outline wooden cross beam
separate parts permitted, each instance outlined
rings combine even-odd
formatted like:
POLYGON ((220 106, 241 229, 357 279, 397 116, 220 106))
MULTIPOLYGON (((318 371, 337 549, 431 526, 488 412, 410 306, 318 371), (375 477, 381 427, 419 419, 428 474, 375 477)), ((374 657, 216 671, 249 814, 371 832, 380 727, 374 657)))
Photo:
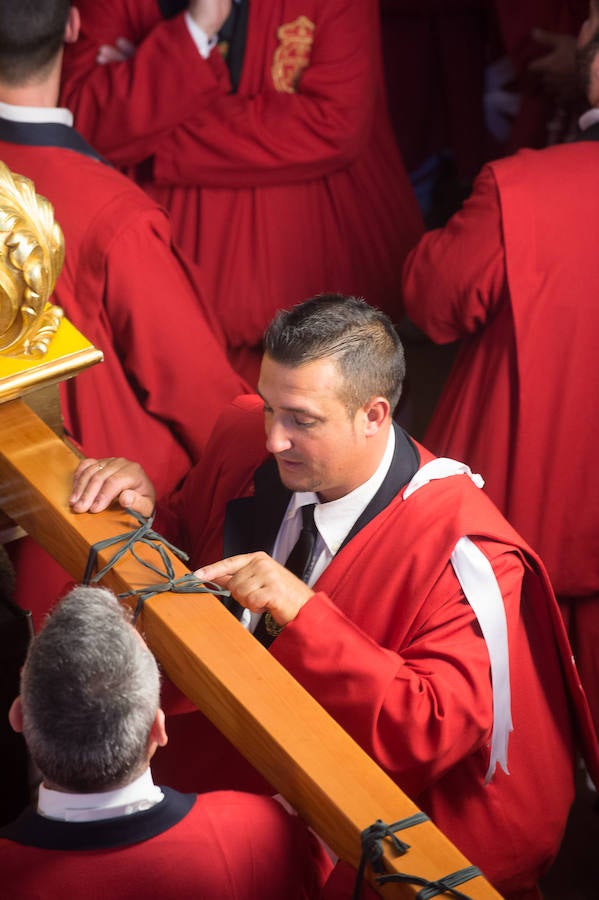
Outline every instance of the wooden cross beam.
MULTIPOLYGON (((416 813, 418 808, 284 668, 210 595, 163 593, 145 602, 142 631, 169 677, 301 814, 338 856, 356 867, 359 861, 361 831, 379 819, 390 824, 416 813)), ((124 511, 74 515, 68 505, 72 474, 79 459, 20 399, 0 404, 0 507, 79 581, 82 577, 90 546, 102 539, 129 531, 135 524, 124 511)), ((395 857, 388 846, 384 849, 387 872, 409 872, 433 881, 469 865, 468 861, 430 821, 403 831, 400 837, 412 846, 406 855, 395 857)), ((128 554, 103 580, 118 594, 161 580, 128 554)), ((472 900, 489 900, 500 896, 480 875, 460 887, 472 900)), ((403 883, 376 888, 384 897, 413 898, 420 888, 403 883)), ((175 557, 171 557, 176 578, 188 571, 175 557)), ((98 565, 104 565, 110 552, 99 555, 98 565)), ((139 554, 156 561, 150 549, 139 554)))

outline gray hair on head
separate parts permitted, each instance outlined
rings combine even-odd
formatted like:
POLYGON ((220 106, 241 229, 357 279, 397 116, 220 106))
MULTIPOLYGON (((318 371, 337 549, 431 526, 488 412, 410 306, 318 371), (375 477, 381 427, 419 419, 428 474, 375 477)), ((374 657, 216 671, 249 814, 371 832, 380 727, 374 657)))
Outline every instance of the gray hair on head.
POLYGON ((128 615, 111 592, 102 588, 80 586, 73 589, 51 612, 40 632, 31 643, 21 677, 21 699, 23 714, 23 731, 31 756, 47 783, 73 792, 98 792, 125 784, 140 774, 146 762, 149 734, 159 706, 160 676, 155 658, 130 623, 128 615))

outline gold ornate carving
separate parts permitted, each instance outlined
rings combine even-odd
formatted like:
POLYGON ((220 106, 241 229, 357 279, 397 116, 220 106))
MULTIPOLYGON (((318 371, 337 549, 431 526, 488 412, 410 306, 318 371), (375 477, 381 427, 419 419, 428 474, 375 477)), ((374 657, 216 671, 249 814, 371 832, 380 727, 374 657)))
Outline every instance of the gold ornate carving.
POLYGON ((279 42, 274 54, 272 68, 272 76, 275 89, 280 92, 292 93, 296 92, 302 74, 309 64, 311 51, 314 39, 315 26, 313 22, 303 15, 292 22, 280 26, 277 31, 277 35, 279 42))
POLYGON ((48 303, 64 261, 64 239, 60 226, 55 222, 53 208, 49 201, 36 193, 33 183, 27 178, 10 172, 4 163, 0 162, 0 354, 11 357, 40 358, 45 354, 62 318, 62 310, 48 303))

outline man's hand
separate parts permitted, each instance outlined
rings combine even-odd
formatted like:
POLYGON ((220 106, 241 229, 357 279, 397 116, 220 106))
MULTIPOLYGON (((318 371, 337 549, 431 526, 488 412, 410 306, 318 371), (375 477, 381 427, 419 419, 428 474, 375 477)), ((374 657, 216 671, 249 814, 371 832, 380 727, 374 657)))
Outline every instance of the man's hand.
POLYGON ((99 512, 107 508, 117 498, 120 505, 132 509, 146 517, 151 516, 155 505, 155 493, 152 483, 140 465, 123 458, 115 458, 99 459, 87 458, 81 462, 74 473, 72 490, 69 501, 74 512, 99 512))
POLYGON ((190 0, 188 7, 188 12, 197 25, 202 29, 209 38, 217 34, 231 12, 232 4, 232 0, 190 0))
POLYGON ((100 45, 95 61, 100 64, 105 64, 113 62, 120 62, 129 59, 135 54, 136 48, 134 44, 124 37, 116 38, 114 46, 110 45, 100 45))
POLYGON ((299 611, 314 594, 313 590, 263 551, 230 557, 197 570, 194 574, 202 580, 215 582, 220 586, 229 590, 237 601, 252 612, 262 613, 269 609, 273 618, 282 627, 295 619, 299 611))
POLYGON ((542 82, 546 90, 560 97, 566 98, 572 94, 576 84, 576 38, 571 35, 548 32, 541 29, 534 29, 532 37, 535 41, 547 48, 548 52, 544 55, 532 61, 529 65, 529 71, 535 74, 542 82))

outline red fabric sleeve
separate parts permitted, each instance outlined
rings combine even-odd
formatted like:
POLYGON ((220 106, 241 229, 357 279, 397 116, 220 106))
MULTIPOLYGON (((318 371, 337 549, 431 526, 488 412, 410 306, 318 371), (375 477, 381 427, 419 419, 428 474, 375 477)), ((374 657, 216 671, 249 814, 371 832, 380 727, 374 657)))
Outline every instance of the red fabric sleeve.
POLYGON ((245 389, 244 383, 231 368, 222 349, 206 323, 197 297, 183 267, 179 265, 170 241, 170 227, 164 212, 148 204, 147 211, 136 211, 134 220, 116 231, 106 253, 105 309, 123 366, 141 401, 148 412, 168 422, 194 461, 201 455, 213 426, 223 407, 245 389))
POLYGON ((102 0, 81 0, 76 4, 80 10, 82 23, 81 34, 75 44, 66 46, 63 68, 61 102, 74 113, 76 127, 92 145, 116 165, 123 166, 139 162, 151 154, 154 140, 194 114, 198 108, 217 92, 224 81, 224 91, 229 89, 228 71, 219 53, 214 51, 207 61, 202 58, 190 35, 182 14, 170 20, 161 20, 156 0, 102 0), (102 65, 95 62, 99 46, 105 43, 113 45, 118 37, 126 38, 138 46, 132 58, 122 62, 102 65))
POLYGON ((189 554, 191 569, 223 558, 223 532, 227 502, 233 498, 247 496, 253 491, 253 472, 266 456, 263 411, 263 402, 259 396, 250 394, 238 397, 223 408, 214 427, 202 458, 188 473, 180 488, 157 506, 155 522, 156 529, 189 554))
MULTIPOLYGON (((314 595, 271 646, 271 652, 410 796, 415 797, 460 761, 488 744, 492 726, 492 698, 488 652, 473 613, 460 588, 449 562, 433 589, 429 617, 400 654, 380 646, 353 623, 322 593, 314 595)), ((518 612, 524 567, 515 553, 505 552, 491 560, 510 620, 510 610, 518 612)), ((384 586, 377 602, 400 603, 400 598, 384 598, 384 586)), ((482 550, 493 542, 477 541, 482 550)))
POLYGON ((477 178, 472 194, 461 211, 455 214, 444 228, 431 231, 425 234, 407 258, 403 273, 403 295, 406 312, 410 319, 434 341, 441 344, 451 342, 482 327, 502 299, 506 285, 506 274, 499 198, 493 170, 487 165, 477 178))
POLYGON ((369 135, 373 119, 379 67, 376 21, 377 9, 372 0, 330 0, 319 7, 309 65, 303 72, 297 94, 274 91, 271 73, 267 72, 266 87, 254 96, 248 97, 232 94, 219 96, 189 121, 161 140, 154 155, 154 179, 158 184, 232 188, 280 184, 320 177, 347 165, 360 154, 369 135))

